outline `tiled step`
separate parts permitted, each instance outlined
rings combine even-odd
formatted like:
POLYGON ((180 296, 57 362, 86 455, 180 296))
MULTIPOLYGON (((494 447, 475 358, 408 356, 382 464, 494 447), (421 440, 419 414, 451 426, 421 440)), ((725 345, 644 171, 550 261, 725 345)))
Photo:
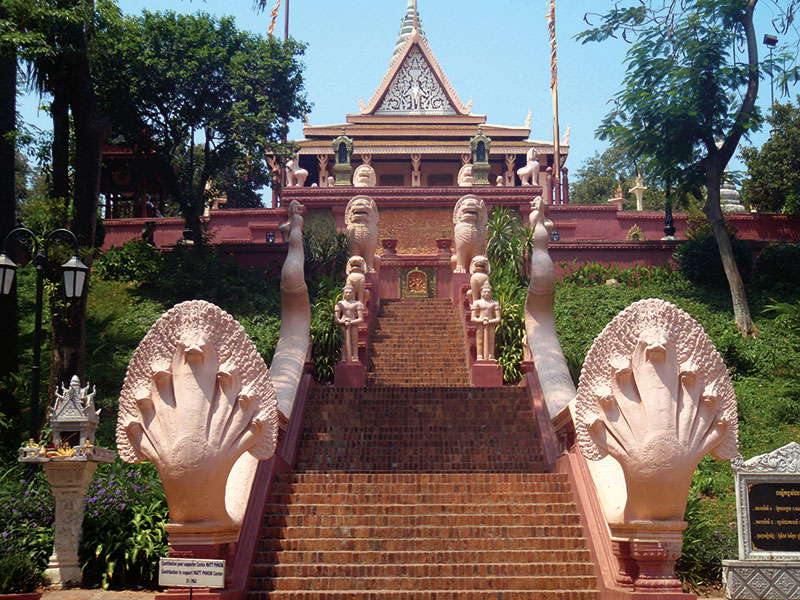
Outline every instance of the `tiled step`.
POLYGON ((255 557, 255 566, 275 564, 289 565, 294 564, 342 564, 346 565, 359 564, 373 565, 380 564, 441 564, 526 563, 585 563, 590 560, 589 550, 583 549, 561 550, 545 549, 535 550, 470 551, 457 550, 384 552, 380 551, 289 551, 266 551, 258 552, 255 557))
POLYGON ((341 551, 356 552, 432 552, 451 551, 470 552, 527 551, 569 551, 586 549, 586 540, 582 537, 567 537, 558 535, 553 537, 505 538, 458 538, 456 543, 454 539, 430 538, 415 538, 412 545, 408 538, 389 538, 385 539, 365 538, 351 538, 287 539, 263 538, 259 541, 258 552, 337 552, 341 551))
POLYGON ((426 590, 422 589, 410 590, 382 590, 374 589, 367 592, 359 591, 355 592, 320 590, 282 591, 275 592, 261 591, 248 593, 249 600, 600 600, 600 592, 593 590, 540 590, 532 591, 510 590, 499 587, 492 590, 426 590))
POLYGON ((536 577, 524 576, 500 575, 493 577, 443 577, 434 575, 429 577, 408 576, 392 577, 373 577, 365 574, 359 577, 291 577, 263 578, 259 580, 263 586, 259 589, 280 591, 307 590, 351 591, 366 590, 408 591, 417 590, 443 591, 464 590, 474 591, 515 590, 584 590, 596 588, 596 579, 592 576, 536 577))
MULTIPOLYGON (((519 503, 507 504, 475 503, 453 504, 436 503, 416 504, 315 504, 309 503, 271 504, 267 505, 267 514, 274 518, 279 516, 288 517, 338 517, 369 517, 389 515, 394 518, 405 516, 442 516, 495 517, 499 516, 526 519, 534 515, 557 515, 575 512, 575 505, 570 503, 543 503, 537 504, 525 504, 519 503)), ((307 497, 300 500, 306 501, 307 497)))
POLYGON ((422 299, 385 301, 381 307, 372 336, 367 378, 368 385, 416 386, 433 384, 468 385, 470 380, 465 360, 463 331, 458 314, 450 301, 445 299, 422 299))
POLYGON ((536 577, 590 576, 594 573, 591 564, 575 564, 539 562, 535 563, 510 563, 505 561, 493 563, 415 563, 392 561, 382 564, 369 563, 361 560, 351 564, 321 564, 316 562, 283 564, 264 564, 255 566, 254 575, 261 577, 322 577, 327 578, 356 577, 391 578, 402 577, 496 577, 505 575, 536 577))

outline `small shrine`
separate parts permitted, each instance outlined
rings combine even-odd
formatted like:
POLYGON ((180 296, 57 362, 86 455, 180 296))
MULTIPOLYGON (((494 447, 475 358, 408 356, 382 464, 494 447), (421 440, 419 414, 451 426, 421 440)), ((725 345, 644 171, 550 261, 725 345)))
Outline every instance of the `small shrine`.
POLYGON ((62 384, 61 389, 56 391, 53 403, 48 412, 48 419, 53 432, 52 442, 30 440, 19 451, 19 461, 26 463, 41 463, 46 473, 56 502, 56 515, 53 553, 49 560, 46 574, 51 584, 58 587, 81 583, 81 571, 78 555, 78 547, 81 534, 83 505, 86 492, 98 463, 114 463, 116 453, 112 450, 95 446, 95 434, 99 421, 100 410, 96 410, 94 405, 95 389, 89 392, 90 385, 82 386, 77 375, 72 377, 68 387, 62 384))

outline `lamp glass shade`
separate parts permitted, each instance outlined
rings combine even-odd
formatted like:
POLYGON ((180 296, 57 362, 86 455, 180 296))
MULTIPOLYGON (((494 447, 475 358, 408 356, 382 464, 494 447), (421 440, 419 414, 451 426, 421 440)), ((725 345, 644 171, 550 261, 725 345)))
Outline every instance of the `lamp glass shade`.
POLYGON ((0 294, 5 295, 10 294, 12 288, 17 266, 4 252, 0 256, 0 294))
POLYGON ((64 281, 65 294, 67 298, 79 297, 83 295, 86 278, 88 272, 88 268, 77 256, 73 256, 71 259, 62 265, 64 281))

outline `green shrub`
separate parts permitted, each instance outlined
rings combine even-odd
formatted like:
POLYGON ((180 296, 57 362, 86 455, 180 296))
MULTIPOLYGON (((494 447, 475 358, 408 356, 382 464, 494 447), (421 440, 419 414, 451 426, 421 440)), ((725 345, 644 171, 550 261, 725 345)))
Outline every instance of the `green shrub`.
POLYGON ((0 476, 0 551, 24 556, 35 571, 43 571, 52 551, 54 515, 54 500, 44 472, 34 465, 11 464, 0 476))
POLYGON ((87 493, 81 548, 82 571, 86 582, 107 588, 111 587, 120 588, 141 586, 151 588, 157 584, 158 559, 167 555, 167 538, 165 527, 168 517, 166 499, 157 473, 152 464, 130 465, 118 462, 112 465, 101 466, 87 493))
MULTIPOLYGON (((687 240, 677 247, 674 257, 683 275, 690 281, 698 285, 718 286, 727 285, 727 281, 715 238, 709 235, 701 235, 695 238, 687 240)), ((752 257, 750 246, 746 241, 731 236, 731 242, 735 261, 743 279, 747 279, 751 271, 752 257)))
POLYGON ((800 284, 800 270, 798 266, 800 262, 800 243, 783 243, 766 247, 760 252, 756 261, 756 273, 763 285, 767 288, 771 288, 778 284, 787 284, 796 286, 800 284))
POLYGON ((336 279, 324 278, 319 283, 311 310, 312 314, 311 329, 312 351, 312 359, 314 363, 314 377, 318 383, 332 383, 334 369, 340 358, 343 339, 341 329, 334 321, 334 313, 336 304, 341 297, 341 290, 336 279))
POLYGON ((34 563, 29 554, 17 546, 5 548, 5 552, 0 558, 0 594, 23 593, 33 592, 40 585, 44 583, 44 576, 34 563))
POLYGON ((126 281, 141 283, 150 283, 160 276, 164 262, 163 254, 152 245, 142 240, 133 240, 126 243, 120 248, 112 246, 109 250, 97 257, 93 264, 93 271, 102 278, 107 280, 126 281))
POLYGON ((735 524, 732 522, 721 524, 709 507, 707 500, 692 492, 689 497, 684 518, 688 524, 683 534, 682 554, 676 563, 676 574, 692 588, 717 584, 721 577, 721 560, 735 558, 737 550, 738 539, 735 524))

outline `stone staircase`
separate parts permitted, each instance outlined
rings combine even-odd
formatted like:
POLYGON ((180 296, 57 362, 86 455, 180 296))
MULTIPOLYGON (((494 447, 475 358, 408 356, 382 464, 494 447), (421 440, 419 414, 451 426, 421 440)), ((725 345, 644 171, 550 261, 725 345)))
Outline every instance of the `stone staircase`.
MULTIPOLYGON (((385 339, 375 344, 373 380, 385 383, 361 389, 318 387, 309 399, 294 473, 279 478, 266 511, 247 596, 251 600, 350 599, 475 599, 600 600, 595 573, 566 476, 543 472, 541 449, 527 392, 522 388, 466 388, 466 367, 449 362, 442 378, 463 379, 459 387, 432 387, 435 364, 446 361, 441 352, 431 353, 420 384, 404 379, 385 362, 389 356, 412 361, 404 352, 413 348, 399 322, 403 315, 418 310, 407 304, 420 302, 446 324, 430 341, 458 338, 458 358, 464 363, 456 312, 438 302, 416 300, 390 303, 378 322, 385 339)), ((416 330, 426 344, 430 338, 416 330)))
POLYGON ((470 385, 470 379, 465 360, 464 337, 458 314, 449 299, 425 299, 386 300, 382 301, 375 329, 372 336, 367 378, 367 385, 396 386, 433 386, 442 387, 470 385))

